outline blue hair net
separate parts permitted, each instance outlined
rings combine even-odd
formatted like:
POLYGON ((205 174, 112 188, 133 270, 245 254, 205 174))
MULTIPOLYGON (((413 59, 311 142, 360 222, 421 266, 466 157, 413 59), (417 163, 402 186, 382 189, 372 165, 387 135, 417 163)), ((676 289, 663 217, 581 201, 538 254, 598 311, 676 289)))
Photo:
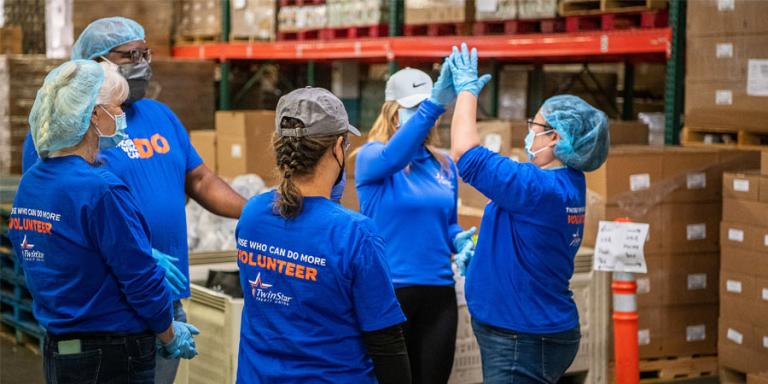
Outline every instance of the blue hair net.
POLYGON ((144 40, 145 34, 143 27, 136 22, 130 19, 122 17, 112 17, 95 20, 87 26, 80 35, 74 45, 72 51, 72 59, 93 59, 106 54, 114 48, 132 41, 144 40))
POLYGON ((90 126, 90 120, 104 76, 104 72, 101 66, 93 60, 73 60, 65 63, 57 67, 47 75, 42 86, 38 91, 29 118, 33 142, 40 158, 47 158, 51 153, 79 144, 90 126))
POLYGON ((595 108, 577 96, 569 95, 559 95, 547 99, 542 106, 540 112, 548 123, 558 132, 560 139, 554 150, 555 156, 567 166, 586 172, 594 171, 602 165, 608 156, 610 142, 607 117, 603 112, 595 108))

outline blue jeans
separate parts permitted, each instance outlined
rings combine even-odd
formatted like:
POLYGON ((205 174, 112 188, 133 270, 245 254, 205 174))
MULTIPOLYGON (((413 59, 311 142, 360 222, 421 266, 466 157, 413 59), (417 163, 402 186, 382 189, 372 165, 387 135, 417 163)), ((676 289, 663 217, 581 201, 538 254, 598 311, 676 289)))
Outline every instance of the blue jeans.
POLYGON ((48 335, 45 340, 43 361, 46 380, 47 384, 150 384, 154 382, 155 359, 155 335, 148 333, 138 335, 96 334, 48 335), (71 342, 78 339, 80 343, 80 352, 63 354, 59 353, 59 342, 71 342))
MULTIPOLYGON (((156 360, 155 379, 155 384, 173 384, 176 376, 180 360, 178 359, 166 359, 157 354, 156 360)), ((180 301, 176 301, 173 303, 174 315, 174 320, 176 321, 187 322, 186 314, 180 301)))
POLYGON ((518 384, 534 383, 539 384, 549 384, 556 383, 571 365, 578 352, 581 336, 579 327, 568 331, 552 334, 529 334, 521 333, 480 323, 472 319, 472 326, 481 351, 483 375, 485 384, 511 383, 518 384))

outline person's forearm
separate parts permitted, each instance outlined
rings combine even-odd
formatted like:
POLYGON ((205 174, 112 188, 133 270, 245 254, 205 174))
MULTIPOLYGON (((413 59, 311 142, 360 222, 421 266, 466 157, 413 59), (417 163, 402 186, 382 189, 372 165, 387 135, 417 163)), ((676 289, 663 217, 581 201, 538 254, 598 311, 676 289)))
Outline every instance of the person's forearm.
POLYGON ((369 354, 373 361, 374 369, 377 379, 380 384, 407 384, 412 382, 409 359, 401 324, 376 331, 364 333, 363 338, 369 354))
POLYGON ((451 154, 455 162, 458 161, 464 153, 480 144, 480 137, 477 128, 476 120, 477 102, 477 97, 468 91, 464 91, 459 94, 454 111, 451 127, 451 154))
POLYGON ((217 215, 235 219, 239 218, 246 201, 244 197, 239 194, 220 178, 208 170, 204 175, 189 182, 188 193, 190 197, 199 203, 205 209, 217 215))
POLYGON ((169 344, 172 340, 174 336, 173 327, 173 323, 171 323, 171 325, 162 333, 157 335, 158 339, 160 339, 161 342, 165 344, 169 344))

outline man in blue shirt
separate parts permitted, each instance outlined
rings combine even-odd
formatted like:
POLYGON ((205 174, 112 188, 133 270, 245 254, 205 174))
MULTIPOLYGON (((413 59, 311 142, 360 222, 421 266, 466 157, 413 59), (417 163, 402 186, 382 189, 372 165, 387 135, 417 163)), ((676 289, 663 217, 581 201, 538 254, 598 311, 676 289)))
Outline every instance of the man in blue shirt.
MULTIPOLYGON (((130 95, 125 105, 128 127, 126 131, 129 138, 119 143, 118 147, 100 152, 103 166, 125 182, 137 198, 138 204, 150 228, 153 253, 158 262, 166 271, 166 278, 173 291, 175 319, 185 321, 186 317, 179 300, 190 295, 188 276, 189 272, 185 206, 187 194, 214 214, 238 219, 246 200, 219 178, 206 166, 191 144, 187 132, 175 114, 162 103, 144 98, 144 91, 151 76, 151 51, 146 43, 143 28, 133 20, 117 17, 95 20, 82 33, 73 47, 72 58, 111 62, 117 65, 130 86, 130 95)), ((178 365, 178 360, 158 360, 157 383, 173 383, 178 365)), ((23 169, 28 169, 34 162, 32 142, 28 136, 25 143, 23 169)))

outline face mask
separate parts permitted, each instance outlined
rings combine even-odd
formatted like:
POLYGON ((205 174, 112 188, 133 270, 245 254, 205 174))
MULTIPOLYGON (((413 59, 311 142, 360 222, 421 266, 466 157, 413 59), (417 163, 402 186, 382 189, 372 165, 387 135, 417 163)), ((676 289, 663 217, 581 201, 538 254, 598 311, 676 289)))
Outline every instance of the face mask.
POLYGON ((340 163, 334 152, 334 157, 340 167, 340 171, 338 176, 331 191, 331 200, 336 201, 340 201, 343 195, 343 192, 345 188, 346 180, 345 157, 340 163))
POLYGON ((547 134, 553 130, 549 130, 537 133, 530 129, 525 139, 525 149, 528 155, 530 161, 534 160, 537 154, 547 149, 552 147, 546 146, 535 151, 532 151, 532 148, 535 137, 542 135, 547 134))
MULTIPOLYGON (((147 87, 152 76, 151 68, 148 62, 142 59, 139 63, 133 63, 118 65, 120 74, 125 78, 129 86, 129 96, 125 103, 127 106, 145 97, 147 87)), ((102 56, 101 58, 109 62, 109 60, 102 56)))
POLYGON ((407 121, 409 120, 415 115, 417 111, 417 107, 411 108, 404 108, 400 107, 398 111, 399 119, 399 127, 404 126, 407 121))
POLYGON ((99 148, 103 150, 116 147, 119 143, 128 138, 128 137, 125 131, 127 127, 126 113, 118 115, 113 115, 106 110, 103 106, 98 106, 101 108, 115 121, 115 132, 111 135, 103 135, 96 125, 95 127, 99 137, 99 148))

